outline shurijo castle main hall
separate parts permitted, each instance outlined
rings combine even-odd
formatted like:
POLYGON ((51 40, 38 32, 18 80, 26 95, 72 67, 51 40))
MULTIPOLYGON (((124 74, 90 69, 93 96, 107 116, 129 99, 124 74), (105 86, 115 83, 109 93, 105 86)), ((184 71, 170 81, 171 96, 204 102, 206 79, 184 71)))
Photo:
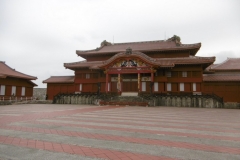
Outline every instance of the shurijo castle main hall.
POLYGON ((240 102, 240 58, 230 58, 219 64, 214 64, 216 57, 200 57, 196 55, 201 47, 201 43, 187 44, 182 44, 180 38, 175 35, 167 40, 151 41, 124 43, 110 43, 106 41, 102 42, 100 47, 90 50, 77 50, 76 54, 86 60, 68 63, 64 63, 64 67, 74 71, 74 75, 70 76, 52 76, 42 82, 47 84, 47 91, 48 99, 53 99, 58 95, 73 96, 85 94, 100 95, 127 95, 127 93, 141 95, 146 98, 153 96, 169 96, 173 97, 194 96, 202 96, 206 95, 220 98, 224 102, 240 102))

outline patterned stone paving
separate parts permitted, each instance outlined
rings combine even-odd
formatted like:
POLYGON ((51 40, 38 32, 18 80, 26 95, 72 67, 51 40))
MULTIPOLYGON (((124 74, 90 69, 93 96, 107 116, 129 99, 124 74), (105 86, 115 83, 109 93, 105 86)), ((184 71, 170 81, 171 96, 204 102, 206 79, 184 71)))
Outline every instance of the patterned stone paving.
POLYGON ((27 159, 32 159, 36 160, 45 159, 74 159, 93 160, 102 159, 125 160, 154 160, 160 159, 173 160, 177 159, 200 160, 240 160, 240 110, 230 109, 183 108, 169 107, 157 107, 159 108, 143 107, 107 106, 74 105, 32 104, 22 105, 0 106, 0 160, 27 159))

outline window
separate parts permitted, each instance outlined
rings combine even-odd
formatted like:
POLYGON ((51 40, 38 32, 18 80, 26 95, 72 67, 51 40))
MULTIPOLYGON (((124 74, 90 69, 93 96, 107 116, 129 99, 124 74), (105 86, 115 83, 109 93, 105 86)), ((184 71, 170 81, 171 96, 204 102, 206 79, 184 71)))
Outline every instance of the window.
POLYGON ((167 71, 169 72, 166 72, 166 76, 169 77, 171 77, 171 72, 167 71))
POLYGON ((184 83, 180 83, 180 91, 184 91, 184 83))
POLYGON ((82 91, 82 84, 80 84, 79 87, 79 91, 82 91))
POLYGON ((193 83, 193 91, 196 91, 196 83, 193 83))
POLYGON ((154 91, 158 91, 158 82, 154 82, 154 91))
POLYGON ((86 75, 86 79, 90 79, 90 74, 88 72, 86 75))
POLYGON ((182 77, 187 77, 187 72, 185 71, 182 72, 182 77))
POLYGON ((12 90, 11 95, 15 96, 16 94, 16 86, 12 86, 12 90))
POLYGON ((25 87, 22 87, 22 89, 21 96, 25 96, 25 87))
POLYGON ((0 95, 5 95, 5 85, 1 85, 0 88, 0 95))
POLYGON ((142 82, 142 91, 146 91, 146 82, 142 82))
POLYGON ((171 91, 171 87, 172 89, 171 84, 171 83, 167 83, 167 91, 171 91))

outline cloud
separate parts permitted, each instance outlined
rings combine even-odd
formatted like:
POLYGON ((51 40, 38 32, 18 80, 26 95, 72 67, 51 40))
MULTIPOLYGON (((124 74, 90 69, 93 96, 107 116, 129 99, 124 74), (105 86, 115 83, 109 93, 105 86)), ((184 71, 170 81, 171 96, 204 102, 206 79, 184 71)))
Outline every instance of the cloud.
POLYGON ((229 51, 220 51, 222 52, 214 53, 212 54, 216 55, 216 59, 215 63, 218 64, 216 63, 220 63, 226 60, 228 59, 226 58, 232 58, 239 57, 240 53, 240 50, 239 52, 229 51))
POLYGON ((80 61, 83 59, 76 56, 76 50, 82 50, 93 49, 100 46, 100 43, 104 40, 112 42, 114 37, 114 43, 126 42, 156 40, 161 40, 165 38, 165 32, 167 37, 171 37, 175 34, 181 37, 182 43, 189 44, 201 42, 202 46, 197 55, 198 56, 216 56, 217 62, 223 61, 228 57, 239 57, 240 49, 239 43, 240 33, 240 2, 235 0, 223 1, 225 0, 211 0, 213 1, 197 0, 193 2, 190 0, 179 1, 175 0, 166 0, 160 1, 156 0, 140 1, 134 0, 130 1, 126 0, 119 1, 103 0, 99 1, 95 0, 50 0, 46 1, 38 0, 30 1, 32 0, 0 0, 0 60, 4 61, 12 67, 24 73, 38 77, 37 84, 41 87, 47 87, 40 82, 53 75, 73 75, 73 71, 64 68, 63 63, 80 61))

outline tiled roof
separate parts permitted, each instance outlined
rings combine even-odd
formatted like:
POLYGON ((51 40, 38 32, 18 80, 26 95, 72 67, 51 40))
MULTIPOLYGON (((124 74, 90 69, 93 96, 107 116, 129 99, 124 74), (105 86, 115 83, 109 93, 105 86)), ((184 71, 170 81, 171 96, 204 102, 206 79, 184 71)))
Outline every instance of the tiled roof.
POLYGON ((6 64, 5 63, 5 62, 0 61, 0 77, 3 78, 8 77, 23 78, 21 79, 35 80, 38 78, 36 77, 35 77, 19 72, 14 69, 13 69, 6 64))
POLYGON ((130 47, 133 51, 138 51, 142 52, 147 51, 161 51, 174 50, 178 50, 195 49, 195 51, 191 54, 194 55, 195 55, 198 50, 201 46, 201 43, 191 44, 181 44, 177 45, 174 41, 169 41, 160 40, 156 41, 150 41, 138 42, 120 43, 116 43, 109 45, 105 45, 99 48, 92 50, 84 50, 86 51, 81 50, 77 50, 76 52, 79 56, 83 56, 99 54, 104 53, 116 53, 125 51, 126 49, 130 47))
POLYGON ((217 74, 204 74, 203 77, 203 81, 215 81, 213 82, 218 81, 236 81, 240 82, 240 74, 229 74, 231 75, 223 74, 225 75, 217 74))
POLYGON ((73 83, 74 81, 74 76, 51 76, 51 77, 43 81, 43 83, 73 83))
POLYGON ((156 61, 161 67, 166 66, 172 66, 182 64, 211 64, 215 61, 215 57, 205 57, 189 56, 191 57, 187 57, 171 58, 157 58, 156 61))
POLYGON ((71 69, 76 68, 89 68, 91 69, 98 68, 98 66, 103 64, 103 61, 89 61, 91 62, 85 61, 80 61, 78 62, 68 63, 64 63, 64 67, 71 69))
MULTIPOLYGON (((156 66, 165 67, 174 67, 175 65, 188 64, 205 64, 205 68, 206 67, 211 64, 215 61, 215 57, 200 57, 192 56, 188 57, 172 58, 156 58, 156 59, 149 57, 146 55, 140 52, 133 52, 130 56, 135 56, 141 57, 147 61, 148 62, 156 66)), ((79 68, 100 69, 98 68, 106 64, 110 63, 116 59, 118 58, 127 55, 124 53, 119 53, 114 56, 106 61, 89 61, 91 62, 83 61, 71 63, 65 63, 64 65, 65 67, 70 69, 79 68)))
POLYGON ((228 58, 227 60, 219 64, 213 65, 209 67, 209 70, 212 71, 232 71, 230 70, 235 71, 240 71, 240 58, 228 58))

